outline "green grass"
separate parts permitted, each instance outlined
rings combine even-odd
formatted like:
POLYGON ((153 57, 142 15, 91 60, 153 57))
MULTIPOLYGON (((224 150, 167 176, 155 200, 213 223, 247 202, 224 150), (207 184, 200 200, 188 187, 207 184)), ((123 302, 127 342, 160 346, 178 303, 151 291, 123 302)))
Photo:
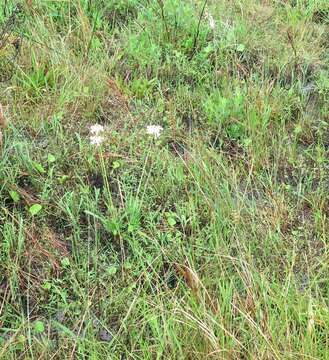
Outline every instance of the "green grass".
MULTIPOLYGON (((8 126, 3 132, 0 161, 0 359, 329 359, 329 270, 328 266, 329 202, 329 15, 329 8, 325 0, 267 1, 93 0, 48 1, 34 0, 31 7, 23 1, 21 20, 14 29, 6 46, 0 45, 0 71, 8 78, 0 84, 0 99, 8 126), (90 144, 90 126, 98 123, 105 126, 104 141, 99 147, 90 144), (13 68, 9 62, 13 42, 19 33, 24 37, 13 68), (158 140, 147 134, 146 126, 161 125, 164 129, 158 140)), ((15 3, 9 2, 6 16, 0 15, 2 27, 15 3)))

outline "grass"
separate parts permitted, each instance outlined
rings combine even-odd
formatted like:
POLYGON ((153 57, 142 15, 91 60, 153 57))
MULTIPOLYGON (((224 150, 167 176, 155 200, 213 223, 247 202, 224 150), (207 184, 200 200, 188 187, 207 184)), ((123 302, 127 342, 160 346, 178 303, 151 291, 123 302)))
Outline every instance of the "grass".
MULTIPOLYGON (((326 0, 266 1, 89 0, 51 1, 23 1, 19 17, 5 46, 0 45, 1 103, 8 126, 3 130, 0 167, 0 359, 329 359, 328 205, 329 93, 329 10, 326 0), (105 126, 104 141, 100 147, 89 143, 90 126, 97 123, 105 126), (13 67, 8 60, 19 33, 23 40, 13 67), (146 126, 150 124, 161 125, 164 130, 158 139, 147 134, 146 126)), ((8 2, 6 15, 0 16, 3 27, 15 4, 8 2)))

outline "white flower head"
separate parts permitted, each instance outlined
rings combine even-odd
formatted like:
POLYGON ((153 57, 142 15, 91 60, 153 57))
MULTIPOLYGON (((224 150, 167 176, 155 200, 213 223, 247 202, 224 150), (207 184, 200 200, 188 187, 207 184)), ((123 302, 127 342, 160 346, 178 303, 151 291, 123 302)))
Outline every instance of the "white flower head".
POLYGON ((208 18, 209 20, 209 25, 212 30, 214 30, 216 26, 215 20, 214 19, 210 13, 208 18))
POLYGON ((100 146, 104 140, 104 137, 103 137, 99 135, 93 135, 91 136, 90 137, 90 143, 91 145, 100 146))
POLYGON ((216 24, 214 19, 212 15, 208 12, 206 12, 205 16, 208 20, 209 24, 209 26, 213 31, 216 27, 216 24))
POLYGON ((93 134, 97 135, 101 133, 105 130, 103 125, 97 124, 93 124, 95 125, 90 126, 90 133, 93 134))
POLYGON ((153 135, 155 138, 159 138, 161 134, 162 130, 163 132, 163 127, 158 125, 148 125, 146 129, 146 130, 149 135, 153 135))

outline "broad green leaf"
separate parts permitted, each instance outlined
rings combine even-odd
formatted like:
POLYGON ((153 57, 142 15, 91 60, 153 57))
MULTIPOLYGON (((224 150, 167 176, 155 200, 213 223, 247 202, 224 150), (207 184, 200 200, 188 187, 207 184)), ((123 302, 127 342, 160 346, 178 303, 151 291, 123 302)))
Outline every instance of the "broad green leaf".
POLYGON ((104 222, 104 225, 107 231, 111 232, 113 235, 117 235, 119 231, 120 228, 118 223, 117 223, 113 221, 108 221, 104 222))
POLYGON ((43 322, 38 320, 38 322, 37 320, 34 324, 34 329, 36 333, 41 333, 45 331, 45 327, 43 322))
POLYGON ((71 178, 67 175, 62 175, 59 179, 60 184, 63 184, 69 180, 71 178))
POLYGON ((130 262, 126 261, 123 265, 124 269, 129 270, 133 268, 133 266, 130 262))
POLYGON ((176 219, 176 214, 171 212, 167 212, 165 213, 167 222, 171 227, 175 226, 177 222, 176 219))
POLYGON ((113 266, 108 267, 106 271, 108 275, 111 275, 109 276, 116 274, 117 270, 117 267, 113 265, 113 266))
POLYGON ((18 336, 17 339, 19 343, 25 343, 26 341, 26 337, 22 334, 18 336))
POLYGON ((9 193, 12 199, 15 203, 18 202, 19 202, 20 198, 19 194, 15 191, 11 190, 13 191, 9 191, 9 193))
POLYGON ((49 282, 47 281, 42 284, 42 288, 45 290, 50 290, 52 286, 53 285, 49 282))
POLYGON ((238 44, 237 49, 238 52, 243 52, 245 49, 245 45, 243 44, 238 44))
POLYGON ((40 163, 33 161, 32 163, 34 168, 39 172, 42 173, 46 173, 46 171, 42 165, 40 163))
POLYGON ((47 161, 48 159, 48 163, 54 163, 56 161, 56 157, 52 154, 48 154, 47 161))
POLYGON ((30 214, 34 216, 35 215, 39 213, 42 209, 42 205, 38 204, 33 204, 29 209, 30 214))
POLYGON ((176 220, 172 217, 168 217, 167 220, 168 224, 173 227, 174 226, 176 225, 176 220))
POLYGON ((61 260, 61 265, 64 267, 68 267, 70 265, 70 261, 69 258, 65 257, 61 260))
POLYGON ((117 169, 120 168, 121 164, 119 161, 114 161, 112 165, 113 169, 117 169))

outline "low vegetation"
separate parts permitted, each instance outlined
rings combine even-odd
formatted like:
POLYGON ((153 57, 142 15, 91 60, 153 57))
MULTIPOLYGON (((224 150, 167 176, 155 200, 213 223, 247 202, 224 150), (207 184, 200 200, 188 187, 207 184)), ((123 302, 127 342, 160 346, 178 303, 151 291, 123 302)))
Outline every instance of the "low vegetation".
POLYGON ((0 163, 0 359, 327 359, 329 351, 329 269, 328 265, 329 203, 329 9, 327 0, 244 1, 164 0, 79 0, 61 1, 28 0, 20 2, 2 1, 0 20, 0 113, 2 132, 0 163))

